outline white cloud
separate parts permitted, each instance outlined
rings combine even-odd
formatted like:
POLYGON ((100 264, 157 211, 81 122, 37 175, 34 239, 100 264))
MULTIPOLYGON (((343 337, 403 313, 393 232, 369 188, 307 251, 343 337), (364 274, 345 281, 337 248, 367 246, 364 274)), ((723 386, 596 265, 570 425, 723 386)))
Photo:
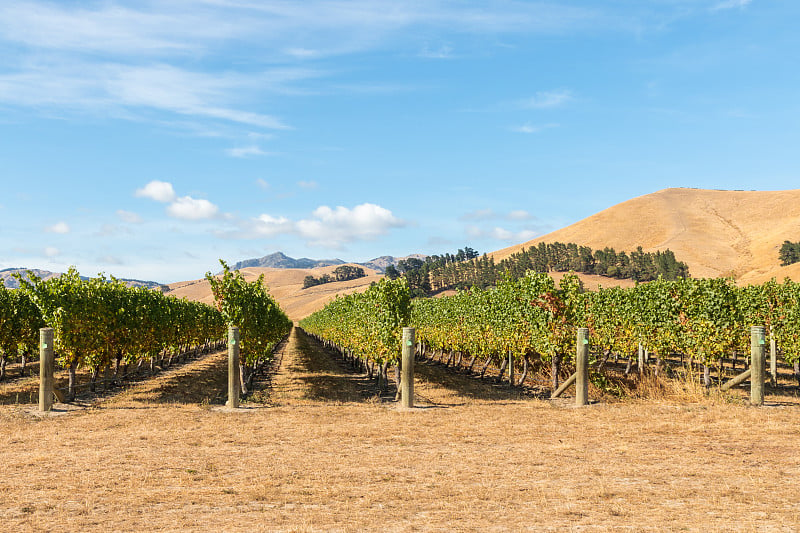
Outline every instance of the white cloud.
POLYGON ((205 199, 196 199, 189 196, 184 196, 178 198, 167 207, 167 213, 172 217, 184 220, 199 220, 212 218, 218 213, 219 209, 217 206, 205 199))
POLYGON ((490 229, 483 229, 476 226, 470 226, 465 229, 468 236, 475 239, 491 239, 513 243, 520 243, 528 241, 536 237, 538 232, 528 229, 523 229, 519 231, 514 231, 499 227, 494 227, 490 229))
POLYGON ((537 92, 534 96, 525 99, 518 102, 519 107, 526 109, 545 109, 554 108, 562 105, 573 99, 571 92, 567 90, 558 90, 554 91, 545 91, 537 92))
POLYGON ((298 234, 307 239, 310 244, 334 248, 339 247, 346 243, 358 240, 372 239, 385 234, 392 228, 405 226, 405 222, 397 218, 387 209, 375 204, 365 203, 350 209, 339 205, 334 209, 327 206, 320 206, 312 214, 313 218, 301 220, 296 223, 296 230, 298 234))
POLYGON ((61 234, 66 234, 70 232, 70 228, 68 224, 62 221, 59 221, 53 225, 46 228, 46 232, 61 234))
POLYGON ((49 258, 53 258, 59 255, 60 255, 60 251, 58 248, 54 247, 46 247, 44 250, 44 255, 49 258))
POLYGON ((256 179, 256 184, 262 189, 267 190, 270 188, 270 184, 265 180, 261 178, 256 179))
POLYGON ((258 236, 265 237, 271 237, 282 234, 292 233, 294 230, 294 223, 287 218, 283 217, 274 217, 265 213, 254 219, 253 229, 258 236))
POLYGON ((524 210, 513 210, 508 215, 508 219, 518 221, 529 220, 535 218, 530 213, 524 210))
POLYGON ((141 223, 142 221, 141 217, 137 214, 133 212, 122 210, 117 210, 116 215, 123 221, 127 223, 136 224, 141 223))
POLYGON ((229 156, 240 158, 244 158, 252 156, 262 156, 269 155, 269 153, 264 151, 260 147, 253 145, 248 146, 228 149, 227 148, 226 152, 229 156))
POLYGON ((135 195, 137 197, 142 197, 152 199, 152 200, 164 203, 171 202, 177 197, 171 183, 155 180, 153 180, 142 188, 136 190, 135 195))
POLYGON ((318 183, 314 181, 300 181, 296 184, 301 188, 309 190, 318 188, 318 183))

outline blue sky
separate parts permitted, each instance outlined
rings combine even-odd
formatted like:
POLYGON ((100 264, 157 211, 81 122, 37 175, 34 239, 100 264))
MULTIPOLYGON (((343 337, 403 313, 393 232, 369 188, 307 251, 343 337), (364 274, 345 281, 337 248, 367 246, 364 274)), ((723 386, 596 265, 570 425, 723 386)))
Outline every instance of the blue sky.
POLYGON ((669 187, 776 190, 797 188, 798 167, 800 3, 787 0, 425 1, 273 1, 269 0, 79 1, 2 0, 0 16, 0 268, 25 266, 61 270, 75 264, 80 271, 168 282, 200 277, 222 258, 232 262, 281 250, 291 256, 365 261, 377 256, 453 251, 467 245, 484 253, 529 240, 630 198, 669 187))

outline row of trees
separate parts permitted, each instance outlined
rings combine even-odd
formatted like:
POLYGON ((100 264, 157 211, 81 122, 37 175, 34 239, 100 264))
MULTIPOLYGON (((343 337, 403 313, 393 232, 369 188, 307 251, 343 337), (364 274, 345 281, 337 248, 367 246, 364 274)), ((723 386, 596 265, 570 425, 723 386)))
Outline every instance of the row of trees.
MULTIPOLYGON (((463 266, 477 259, 479 255, 477 251, 469 247, 465 247, 454 254, 432 255, 423 259, 415 258, 409 258, 398 262, 397 266, 389 265, 384 272, 389 279, 396 279, 401 276, 405 278, 410 289, 413 297, 426 296, 444 289, 452 287, 459 283, 464 276, 459 273, 463 266)), ((471 279, 476 279, 476 276, 471 276, 471 279)))
POLYGON ((498 266, 500 271, 509 273, 514 277, 520 277, 530 270, 538 272, 565 272, 570 271, 605 276, 620 279, 630 279, 638 281, 651 281, 660 277, 669 280, 689 277, 688 267, 685 263, 677 261, 673 252, 668 249, 664 251, 646 252, 640 247, 629 253, 616 251, 612 248, 607 247, 602 250, 594 250, 590 247, 569 243, 541 243, 514 254, 500 262, 498 266))
POLYGON ((365 272, 363 268, 351 265, 341 265, 334 270, 331 275, 324 274, 318 278, 308 274, 304 279, 303 286, 304 289, 318 285, 333 282, 347 281, 361 278, 366 276, 365 272))
POLYGON ((688 265, 676 259, 672 250, 644 252, 641 246, 629 253, 616 251, 612 248, 597 250, 572 243, 541 243, 516 253, 498 263, 486 255, 479 257, 476 251, 468 247, 453 255, 431 256, 424 260, 410 259, 386 269, 386 276, 392 279, 402 276, 406 278, 413 297, 426 296, 448 289, 485 288, 494 286, 505 277, 520 278, 530 271, 546 273, 554 271, 563 272, 571 271, 589 274, 595 274, 618 279, 630 279, 638 281, 651 281, 660 277, 669 280, 689 277, 688 265))
POLYGON ((16 322, 4 321, 0 328, 0 343, 3 347, 4 357, 22 352, 28 354, 38 350, 38 327, 47 326, 54 328, 57 362, 69 370, 68 400, 75 399, 76 371, 83 366, 91 368, 91 383, 93 388, 99 372, 114 365, 114 375, 118 377, 120 365, 149 360, 152 366, 156 358, 172 357, 192 346, 206 345, 223 336, 224 322, 221 314, 211 306, 166 296, 160 292, 144 288, 130 288, 122 281, 102 277, 82 279, 73 266, 62 276, 44 280, 28 272, 28 280, 19 276, 20 287, 11 298, 0 298, 12 307, 0 311, 0 316, 17 316, 16 322))

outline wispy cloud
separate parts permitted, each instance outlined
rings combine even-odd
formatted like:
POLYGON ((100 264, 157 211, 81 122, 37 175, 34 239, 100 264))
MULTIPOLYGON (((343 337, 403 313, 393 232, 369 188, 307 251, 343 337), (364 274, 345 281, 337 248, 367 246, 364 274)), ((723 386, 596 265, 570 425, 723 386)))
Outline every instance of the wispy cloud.
POLYGON ((559 124, 552 123, 540 125, 533 125, 529 123, 525 124, 511 127, 510 130, 517 133, 529 134, 538 133, 548 129, 555 128, 559 126, 559 124))
POLYGON ((434 48, 430 47, 427 45, 420 51, 419 56, 421 57, 431 59, 449 59, 453 58, 453 47, 448 45, 444 45, 434 48))
POLYGON ((475 239, 490 239, 507 242, 519 243, 528 241, 536 237, 539 234, 533 230, 525 229, 518 231, 514 231, 499 227, 494 227, 489 229, 485 229, 474 226, 470 226, 465 229, 468 236, 475 239))
MULTIPOLYGON (((420 48, 424 57, 451 58, 452 45, 429 46, 425 38, 433 33, 442 36, 550 33, 611 26, 610 17, 600 10, 540 2, 532 3, 514 1, 492 6, 477 2, 455 3, 445 0, 399 3, 386 0, 356 0, 345 2, 315 0, 299 3, 281 1, 214 0, 130 3, 126 2, 58 3, 42 0, 0 3, 0 45, 6 44, 15 52, 0 57, 0 103, 31 108, 97 112, 107 116, 112 109, 115 117, 142 119, 147 111, 166 112, 198 119, 226 121, 260 128, 280 130, 289 128, 286 122, 256 105, 267 94, 311 94, 319 91, 303 84, 331 74, 301 66, 309 60, 399 46, 420 48), (244 47, 252 52, 235 64, 216 60, 244 47)), ((375 84, 365 83, 368 90, 375 90, 375 84)), ((327 88, 341 91, 331 82, 327 88)))
POLYGON ((712 6, 711 11, 717 11, 738 8, 744 8, 750 4, 752 0, 724 0, 712 6))
POLYGON ((134 224, 138 224, 142 222, 142 218, 137 214, 133 212, 122 210, 117 210, 116 214, 122 221, 127 223, 134 224))
POLYGON ((460 216, 458 220, 467 221, 473 221, 488 220, 496 218, 497 216, 495 212, 491 209, 488 208, 484 209, 480 209, 468 212, 460 216))
POLYGON ((298 181, 297 184, 300 188, 308 190, 312 190, 317 188, 319 184, 315 181, 308 180, 310 181, 298 181))
POLYGON ((66 234, 70 232, 70 226, 66 222, 60 221, 53 225, 46 228, 46 231, 50 233, 62 234, 66 234))
POLYGON ((517 104, 521 109, 547 109, 562 106, 573 99, 572 91, 566 90, 555 90, 553 91, 541 91, 530 97, 518 101, 517 104))
POLYGON ((43 251, 44 255, 49 258, 53 258, 57 256, 61 253, 59 249, 55 247, 46 247, 43 251))
POLYGON ((232 157, 240 158, 244 158, 256 156, 263 156, 270 155, 270 153, 263 150, 260 147, 253 145, 250 146, 240 147, 228 149, 227 148, 226 153, 232 157))

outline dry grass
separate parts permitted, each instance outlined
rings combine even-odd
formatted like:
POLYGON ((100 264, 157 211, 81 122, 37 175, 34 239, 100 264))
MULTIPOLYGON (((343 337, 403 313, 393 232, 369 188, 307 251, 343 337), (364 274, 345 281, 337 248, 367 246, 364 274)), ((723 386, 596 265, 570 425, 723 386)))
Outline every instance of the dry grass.
MULTIPOLYGON (((785 239, 797 241, 800 237, 796 221, 800 215, 800 190, 780 191, 724 191, 681 188, 665 190, 635 198, 609 208, 576 223, 529 242, 492 253, 496 261, 524 248, 542 242, 573 242, 597 248, 613 247, 617 250, 634 250, 640 245, 647 251, 670 248, 680 260, 688 263, 692 277, 732 276, 746 283, 760 283, 774 276, 781 280, 787 276, 800 281, 800 265, 779 267, 778 250, 785 239)), ((615 284, 614 280, 606 280, 603 285, 615 284)))
MULTIPOLYGON (((154 381, 97 407, 43 418, 16 407, 0 407, 3 474, 0 489, 0 522, 7 531, 520 531, 794 531, 800 527, 800 498, 794 485, 800 470, 797 408, 770 405, 761 409, 712 401, 684 404, 649 402, 603 403, 579 409, 522 397, 500 386, 489 386, 433 365, 420 365, 416 386, 423 408, 403 413, 379 398, 361 374, 353 374, 302 336, 295 336, 284 351, 268 406, 231 412, 164 393, 182 379, 177 373, 157 387, 154 381)), ((220 383, 209 377, 220 373, 210 360, 190 364, 180 372, 205 382, 207 398, 221 394, 220 383)))
MULTIPOLYGON (((322 308, 338 295, 343 295, 366 290, 372 282, 376 282, 384 276, 371 269, 362 267, 367 275, 359 279, 341 282, 333 282, 303 289, 303 280, 308 274, 318 277, 324 274, 331 274, 339 265, 309 269, 257 268, 253 267, 242 269, 241 272, 248 281, 253 281, 263 274, 265 284, 274 298, 278 301, 282 308, 292 320, 299 320, 322 308)), ((172 295, 212 304, 214 300, 208 282, 204 279, 169 284, 172 295)))

